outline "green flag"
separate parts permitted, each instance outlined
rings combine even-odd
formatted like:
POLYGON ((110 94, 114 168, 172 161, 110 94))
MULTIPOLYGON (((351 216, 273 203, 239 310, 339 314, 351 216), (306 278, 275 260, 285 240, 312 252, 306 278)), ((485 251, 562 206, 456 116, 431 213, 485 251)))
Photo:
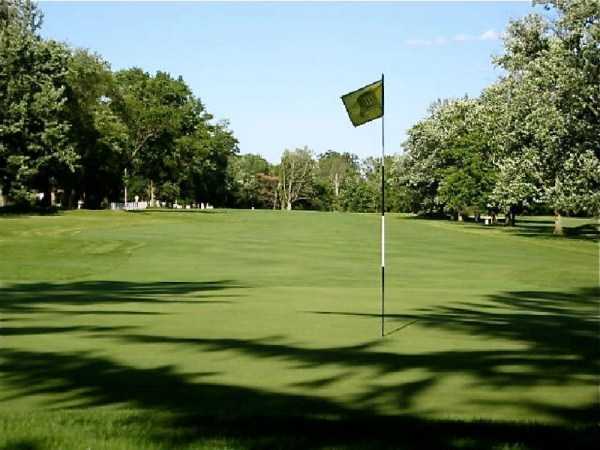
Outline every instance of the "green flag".
POLYGON ((380 80, 349 93, 341 97, 352 124, 356 127, 375 119, 382 117, 384 113, 383 102, 383 80, 380 80))

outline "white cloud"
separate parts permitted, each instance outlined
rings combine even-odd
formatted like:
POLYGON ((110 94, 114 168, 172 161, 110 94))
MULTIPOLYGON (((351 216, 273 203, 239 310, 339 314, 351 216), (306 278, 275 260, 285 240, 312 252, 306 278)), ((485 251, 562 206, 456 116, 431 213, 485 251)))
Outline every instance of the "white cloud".
POLYGON ((474 36, 462 33, 454 35, 453 37, 449 38, 441 36, 431 39, 411 39, 405 40, 405 44, 412 47, 441 46, 454 42, 461 43, 472 41, 490 41, 497 40, 503 37, 503 33, 495 31, 494 29, 490 29, 478 35, 474 36))
POLYGON ((486 31, 479 36, 479 40, 484 40, 482 41, 489 40, 496 40, 501 38, 503 34, 492 29, 486 31))

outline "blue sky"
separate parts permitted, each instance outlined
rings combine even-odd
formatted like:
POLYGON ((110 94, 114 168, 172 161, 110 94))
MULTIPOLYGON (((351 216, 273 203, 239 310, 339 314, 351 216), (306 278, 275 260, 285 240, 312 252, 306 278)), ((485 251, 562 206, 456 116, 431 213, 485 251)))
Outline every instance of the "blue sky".
POLYGON ((161 70, 184 78, 216 118, 229 120, 243 153, 259 153, 275 163, 283 150, 306 145, 318 153, 331 149, 353 152, 362 157, 380 154, 380 122, 376 121, 358 128, 351 125, 339 96, 375 80, 384 72, 386 83, 386 152, 399 152, 407 129, 426 114, 427 106, 437 98, 476 95, 499 76, 499 72, 491 63, 491 56, 502 51, 500 35, 509 21, 533 12, 529 2, 462 3, 141 3, 65 3, 43 2, 40 6, 46 15, 42 35, 96 51, 109 61, 114 70, 136 66, 150 72, 161 70))

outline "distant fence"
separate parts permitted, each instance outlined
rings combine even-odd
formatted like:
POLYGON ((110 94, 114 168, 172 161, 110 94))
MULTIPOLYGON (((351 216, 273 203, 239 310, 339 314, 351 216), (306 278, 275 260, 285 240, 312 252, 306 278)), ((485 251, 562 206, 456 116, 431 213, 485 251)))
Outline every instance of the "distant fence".
POLYGON ((148 202, 130 202, 122 203, 112 202, 110 205, 110 209, 113 210, 143 210, 147 208, 148 208, 148 202))
MULTIPOLYGON (((144 210, 150 207, 150 202, 144 201, 140 202, 129 202, 125 203, 119 202, 110 202, 110 210, 144 210)), ((213 206, 207 203, 191 204, 187 204, 183 205, 175 203, 171 205, 168 205, 164 202, 155 202, 156 207, 179 209, 193 209, 212 210, 213 206)))

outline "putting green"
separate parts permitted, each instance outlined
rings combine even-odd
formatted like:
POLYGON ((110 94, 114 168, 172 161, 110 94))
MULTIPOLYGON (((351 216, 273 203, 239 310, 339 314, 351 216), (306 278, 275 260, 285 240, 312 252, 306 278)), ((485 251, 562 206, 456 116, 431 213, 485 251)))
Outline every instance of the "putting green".
POLYGON ((556 238, 551 235, 551 218, 522 219, 516 229, 418 219, 393 214, 387 219, 386 336, 380 339, 378 215, 301 212, 215 210, 208 212, 70 212, 55 216, 0 216, 0 320, 3 350, 0 356, 0 410, 16 414, 93 406, 96 411, 151 411, 210 415, 336 417, 400 415, 431 420, 510 420, 555 424, 591 422, 597 401, 598 347, 598 244, 592 220, 566 219, 568 237, 556 238))

